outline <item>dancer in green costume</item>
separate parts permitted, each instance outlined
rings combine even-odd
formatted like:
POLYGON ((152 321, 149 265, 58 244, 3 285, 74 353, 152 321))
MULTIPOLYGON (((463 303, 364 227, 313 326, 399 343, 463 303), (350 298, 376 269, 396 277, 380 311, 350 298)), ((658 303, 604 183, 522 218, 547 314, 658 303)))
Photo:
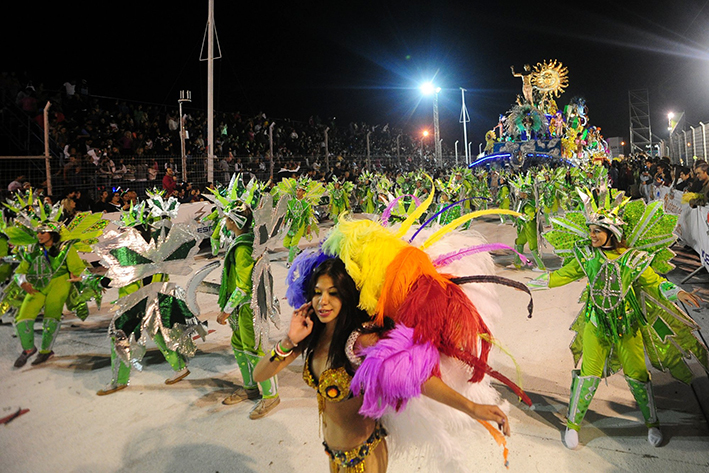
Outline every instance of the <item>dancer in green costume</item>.
POLYGON ((639 406, 648 428, 648 441, 654 446, 660 446, 662 439, 650 377, 645 364, 646 352, 653 366, 661 370, 668 369, 674 377, 686 383, 692 382, 693 374, 684 361, 691 353, 708 372, 709 360, 706 346, 693 335, 698 325, 673 303, 677 300, 698 307, 698 298, 657 275, 673 269, 669 261, 674 255, 668 247, 676 240, 672 233, 678 216, 664 214, 660 200, 646 206, 642 200, 627 203, 622 193, 612 195, 606 187, 597 192, 597 202, 589 190, 580 194, 585 207, 584 212, 569 212, 566 216, 552 218, 553 229, 544 235, 564 262, 562 269, 542 275, 528 284, 534 289, 562 286, 585 276, 589 281, 584 294, 585 304, 572 327, 577 333, 571 347, 576 363, 581 359, 581 369, 573 372, 564 444, 571 449, 578 447, 580 425, 602 378, 622 369, 629 387, 639 406))
POLYGON ((340 181, 335 175, 332 181, 326 185, 326 189, 329 199, 329 215, 334 224, 337 224, 339 217, 341 214, 350 210, 350 195, 354 187, 354 184, 348 181, 340 181))
MULTIPOLYGON (((524 217, 520 217, 516 219, 517 237, 515 241, 515 248, 518 253, 522 253, 526 244, 529 248, 538 269, 545 270, 545 266, 538 248, 538 216, 541 210, 540 205, 535 186, 534 178, 529 170, 525 176, 519 175, 511 183, 515 192, 516 201, 515 206, 516 211, 524 214, 524 217)), ((521 267, 522 262, 518 259, 515 266, 521 267)))
POLYGON ((246 400, 259 400, 249 414, 250 419, 257 419, 263 417, 280 403, 276 376, 257 384, 253 379, 253 369, 264 354, 260 341, 257 343, 253 319, 254 315, 251 307, 253 282, 252 275, 255 263, 253 255, 254 234, 252 230, 253 219, 251 210, 244 203, 237 201, 225 208, 225 228, 236 236, 225 254, 218 302, 221 312, 217 319, 218 323, 225 325, 228 321, 232 329, 231 345, 243 379, 243 386, 239 386, 223 403, 229 405, 236 404, 246 400))
POLYGON ((168 275, 186 275, 191 273, 190 263, 198 250, 201 239, 192 224, 186 222, 172 228, 170 219, 177 216, 179 204, 174 196, 165 200, 163 191, 148 192, 148 199, 122 213, 121 223, 129 226, 122 231, 107 234, 104 240, 95 246, 95 252, 101 257, 100 263, 108 268, 106 275, 111 281, 111 287, 119 287, 119 298, 115 303, 115 314, 110 324, 112 380, 110 384, 96 393, 100 396, 111 394, 128 387, 132 366, 142 371, 142 361, 149 338, 154 341, 174 372, 164 383, 173 384, 179 382, 190 374, 186 361, 197 351, 192 338, 196 334, 204 337, 205 331, 184 299, 184 290, 170 281, 168 275))
POLYGON ((288 229, 283 241, 283 245, 289 251, 286 265, 288 268, 301 249, 298 246, 302 236, 311 241, 313 235, 318 235, 317 220, 314 215, 313 207, 317 205, 325 190, 321 183, 305 177, 296 180, 292 178, 283 179, 273 190, 280 196, 287 195, 293 196, 288 202, 288 206, 284 224, 288 229))
MULTIPOLYGON (((252 374, 255 365, 263 354, 262 341, 268 339, 268 318, 277 328, 280 322, 278 297, 273 293, 273 282, 268 251, 278 237, 292 196, 286 192, 279 196, 277 206, 273 206, 273 194, 265 193, 252 181, 246 186, 236 186, 233 181, 227 189, 215 192, 209 199, 215 203, 215 212, 204 219, 213 222, 216 229, 212 235, 212 247, 213 254, 217 256, 219 249, 226 246, 220 285, 211 288, 212 283, 202 282, 197 290, 217 294, 220 311, 217 322, 224 325, 228 322, 232 329, 231 345, 244 383, 222 402, 228 406, 248 400, 258 401, 248 416, 252 419, 263 417, 280 403, 276 377, 258 383, 254 382, 252 374)), ((213 270, 207 265, 204 270, 209 271, 213 270)))
POLYGON ((60 234, 50 227, 42 227, 37 231, 37 244, 34 249, 27 253, 15 271, 15 281, 26 293, 23 301, 15 320, 15 326, 23 351, 13 365, 17 368, 24 366, 30 356, 37 352, 34 340, 34 321, 44 308, 42 337, 39 354, 31 365, 36 365, 46 362, 54 353, 52 349, 60 324, 63 309, 71 288, 71 282, 80 280, 79 276, 87 267, 72 244, 60 245, 60 234))
POLYGON ((15 201, 6 205, 16 213, 15 224, 4 230, 20 262, 14 272, 14 283, 23 295, 21 304, 15 318, 15 327, 23 350, 13 366, 20 369, 37 350, 34 339, 34 323, 39 313, 43 311, 43 328, 39 354, 31 365, 36 365, 46 362, 54 353, 52 349, 58 332, 65 304, 71 310, 77 310, 81 305, 82 321, 88 314, 87 301, 94 296, 100 305, 100 291, 95 284, 83 294, 72 283, 79 285, 86 274, 87 264, 78 256, 78 250, 87 251, 88 243, 99 235, 107 222, 103 221, 100 214, 85 212, 79 213, 67 228, 60 223, 61 211, 59 206, 52 207, 33 197, 30 191, 24 198, 18 194, 15 201), (73 299, 68 302, 71 291, 75 291, 73 299))

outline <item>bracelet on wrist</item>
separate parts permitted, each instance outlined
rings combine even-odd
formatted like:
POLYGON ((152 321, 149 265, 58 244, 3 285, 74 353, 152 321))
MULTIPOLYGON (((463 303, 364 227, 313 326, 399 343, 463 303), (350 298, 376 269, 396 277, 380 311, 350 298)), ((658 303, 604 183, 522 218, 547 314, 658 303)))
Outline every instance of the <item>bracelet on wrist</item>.
POLYGON ((274 350, 274 351, 279 358, 284 359, 291 353, 292 349, 287 351, 282 349, 280 342, 275 345, 274 350))
POLYGON ((274 347, 271 351, 269 360, 270 362, 277 361, 282 361, 286 358, 287 354, 285 355, 279 354, 276 348, 274 347))

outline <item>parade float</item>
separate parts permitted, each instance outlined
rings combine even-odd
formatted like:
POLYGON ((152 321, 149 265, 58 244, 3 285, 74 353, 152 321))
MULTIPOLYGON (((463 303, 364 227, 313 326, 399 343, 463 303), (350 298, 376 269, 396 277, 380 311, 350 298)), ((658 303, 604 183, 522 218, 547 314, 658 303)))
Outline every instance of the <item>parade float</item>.
POLYGON ((585 98, 576 96, 570 99, 567 105, 560 109, 556 103, 568 86, 568 68, 556 60, 545 60, 532 67, 526 63, 522 72, 515 72, 514 66, 511 67, 512 75, 522 80, 522 94, 517 96, 515 103, 505 114, 501 114, 497 125, 486 133, 485 139, 486 143, 485 150, 470 167, 496 162, 503 163, 508 162, 515 167, 522 166, 526 160, 533 158, 559 160, 575 166, 591 162, 600 163, 611 159, 609 147, 601 134, 601 128, 590 125, 585 98))

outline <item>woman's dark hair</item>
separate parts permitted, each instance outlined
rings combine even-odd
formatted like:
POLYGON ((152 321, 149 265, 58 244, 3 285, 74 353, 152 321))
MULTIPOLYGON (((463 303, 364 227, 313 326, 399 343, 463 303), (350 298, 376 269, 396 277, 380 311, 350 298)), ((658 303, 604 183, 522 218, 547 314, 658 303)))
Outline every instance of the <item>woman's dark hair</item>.
POLYGON ((47 232, 51 237, 52 241, 52 245, 47 251, 47 252, 50 256, 55 257, 59 254, 60 250, 60 249, 58 244, 60 240, 60 235, 58 232, 54 231, 51 231, 47 232))
MULTIPOLYGON (((364 323, 370 320, 369 315, 363 310, 359 308, 359 292, 354 281, 346 271, 344 263, 338 258, 332 258, 323 262, 314 270, 310 280, 307 295, 308 301, 312 301, 316 284, 321 276, 326 275, 331 278, 337 291, 337 296, 341 302, 341 309, 335 321, 335 327, 328 355, 329 368, 337 368, 345 366, 348 371, 353 372, 352 367, 345 353, 345 346, 348 338, 353 331, 361 328, 364 323)), ((313 314, 313 329, 311 333, 304 341, 306 347, 305 352, 306 357, 315 349, 325 326, 317 317, 313 314)))
POLYGON ((603 247, 609 247, 614 250, 621 248, 628 248, 627 243, 624 237, 619 240, 615 234, 606 228, 601 226, 597 226, 601 229, 608 235, 608 239, 606 241, 606 245, 603 247))

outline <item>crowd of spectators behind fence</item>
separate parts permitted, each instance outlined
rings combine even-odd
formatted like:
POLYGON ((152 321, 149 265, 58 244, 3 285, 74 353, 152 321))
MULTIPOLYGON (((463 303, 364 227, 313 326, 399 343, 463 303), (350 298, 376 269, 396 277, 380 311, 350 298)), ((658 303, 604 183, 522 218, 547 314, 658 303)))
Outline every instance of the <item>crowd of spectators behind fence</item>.
MULTIPOLYGON (((68 80, 58 89, 48 89, 14 73, 1 73, 0 80, 4 121, 6 107, 18 107, 34 127, 44 128, 43 107, 49 101, 49 135, 54 154, 52 181, 55 199, 70 199, 76 202, 75 211, 92 209, 110 211, 126 207, 147 189, 163 188, 184 202, 204 200, 203 193, 216 184, 206 180, 206 143, 207 123, 204 110, 186 109, 182 117, 186 134, 187 179, 183 179, 180 134, 180 119, 177 106, 173 107, 90 96, 86 81, 68 80)), ((215 113, 215 145, 214 180, 225 185, 235 172, 249 173, 266 182, 273 175, 273 184, 283 178, 305 175, 317 180, 329 181, 333 176, 355 182, 366 165, 368 136, 372 171, 385 172, 394 180, 399 173, 424 168, 435 177, 442 170, 434 165, 430 148, 421 150, 422 141, 386 125, 352 123, 342 127, 334 119, 322 120, 317 116, 310 117, 307 122, 270 118, 263 111, 247 117, 237 111, 215 113), (270 132, 273 136, 274 156, 272 171, 270 164, 270 132), (325 159, 326 132, 328 155, 325 159)), ((606 163, 613 186, 636 198, 651 199, 654 186, 668 186, 678 190, 703 193, 709 203, 709 166, 702 160, 696 160, 691 167, 671 164, 669 158, 648 157, 642 154, 606 163)), ((27 176, 18 176, 8 184, 8 193, 28 186, 27 176)), ((47 183, 34 183, 35 187, 42 187, 47 183)))
MULTIPOLYGON (((182 117, 186 134, 187 179, 183 179, 179 112, 177 106, 156 105, 92 96, 85 81, 69 80, 56 90, 13 73, 1 73, 0 80, 3 107, 14 106, 22 110, 36 127, 44 128, 43 109, 49 101, 49 133, 53 156, 51 185, 65 195, 72 189, 82 188, 94 197, 106 190, 129 187, 142 191, 147 187, 159 186, 170 167, 176 181, 174 192, 191 182, 203 192, 208 185, 206 167, 207 145, 207 122, 205 111, 185 108, 182 117)), ((365 165, 368 137, 372 171, 431 167, 431 147, 421 151, 422 141, 387 125, 370 125, 363 123, 350 123, 343 126, 334 119, 321 120, 318 116, 312 116, 305 122, 286 119, 271 119, 264 111, 248 116, 235 112, 215 112, 214 128, 215 146, 214 180, 225 184, 232 172, 249 172, 264 180, 270 177, 270 132, 273 137, 273 180, 296 174, 309 174, 315 178, 327 179, 333 175, 352 179, 365 165), (328 155, 325 159, 326 132, 328 155)))

